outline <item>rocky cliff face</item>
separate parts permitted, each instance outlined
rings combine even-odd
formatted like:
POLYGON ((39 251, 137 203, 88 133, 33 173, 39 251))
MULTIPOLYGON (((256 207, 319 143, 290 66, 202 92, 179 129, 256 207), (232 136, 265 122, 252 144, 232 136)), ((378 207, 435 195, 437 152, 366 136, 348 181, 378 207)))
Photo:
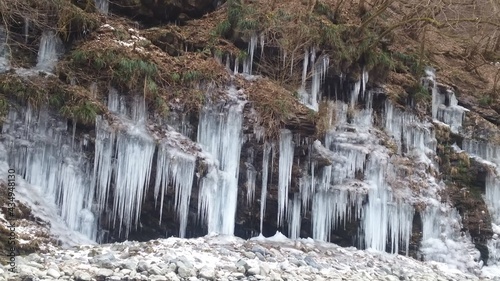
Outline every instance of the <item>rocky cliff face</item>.
MULTIPOLYGON (((0 29, 0 66, 3 119, 2 136, 5 174, 10 166, 24 179, 23 188, 45 194, 67 227, 96 242, 133 240, 146 241, 168 236, 197 237, 213 232, 247 238, 262 234, 268 237, 279 231, 291 238, 308 237, 341 245, 408 255, 417 259, 446 262, 461 270, 477 273, 483 264, 496 265, 499 261, 500 188, 498 184, 498 131, 494 109, 479 106, 472 97, 457 94, 466 91, 441 82, 440 74, 430 67, 418 73, 419 82, 413 85, 404 71, 381 61, 386 50, 350 52, 349 58, 339 58, 333 50, 342 47, 324 39, 329 33, 314 34, 337 26, 316 6, 309 19, 312 28, 299 37, 290 36, 293 53, 276 41, 278 22, 302 10, 287 10, 261 20, 270 25, 264 31, 251 28, 260 4, 230 1, 221 7, 205 2, 137 1, 122 5, 99 1, 75 6, 73 12, 86 28, 66 29, 67 38, 60 38, 46 26, 8 26, 0 29), (28 43, 39 47, 36 55, 27 53, 35 62, 20 57, 28 43), (322 39, 307 44, 299 40, 314 35, 322 39), (140 21, 139 27, 127 17, 140 21), (230 13, 239 11, 240 19, 230 13), (180 26, 166 22, 181 21, 180 26)), ((355 44, 344 37, 355 33, 338 33, 344 44, 355 44)), ((25 193, 18 199, 29 205, 33 200, 25 193)), ((300 31, 305 18, 296 19, 300 31)))

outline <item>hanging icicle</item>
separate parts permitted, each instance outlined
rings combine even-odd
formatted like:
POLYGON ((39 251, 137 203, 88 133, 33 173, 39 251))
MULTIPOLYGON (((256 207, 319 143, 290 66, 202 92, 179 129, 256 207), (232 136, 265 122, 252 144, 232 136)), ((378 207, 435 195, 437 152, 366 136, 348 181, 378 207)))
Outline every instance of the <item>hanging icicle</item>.
POLYGON ((277 221, 278 225, 282 225, 283 219, 286 209, 288 201, 288 191, 291 180, 292 172, 293 161, 294 151, 294 144, 292 140, 293 135, 290 131, 286 129, 282 129, 280 134, 279 153, 279 173, 278 196, 278 214, 277 221))

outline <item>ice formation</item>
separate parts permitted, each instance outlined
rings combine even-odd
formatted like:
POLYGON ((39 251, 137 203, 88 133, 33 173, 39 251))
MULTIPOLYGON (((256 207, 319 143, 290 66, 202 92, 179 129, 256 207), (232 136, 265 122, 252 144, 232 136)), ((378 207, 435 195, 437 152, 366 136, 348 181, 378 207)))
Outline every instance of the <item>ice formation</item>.
POLYGON ((268 178, 269 168, 269 160, 272 146, 267 142, 264 143, 263 154, 262 175, 261 195, 260 214, 260 231, 262 234, 263 226, 263 222, 265 214, 266 205, 267 193, 268 178))
POLYGON ((163 203, 167 187, 171 181, 175 189, 175 207, 178 213, 180 228, 179 237, 185 237, 186 231, 193 180, 196 165, 196 157, 162 143, 159 147, 157 158, 155 187, 154 194, 156 202, 157 200, 161 189, 160 204, 160 215, 159 219, 161 224, 161 222, 163 211, 163 203))
POLYGON ((452 132, 454 133, 458 133, 462 126, 465 115, 469 110, 463 107, 458 105, 458 101, 455 94, 452 90, 448 89, 443 93, 439 90, 437 83, 434 69, 428 68, 426 71, 426 77, 424 77, 424 85, 431 89, 432 99, 432 117, 449 125, 452 132))
POLYGON ((62 45, 61 41, 57 36, 55 32, 50 30, 48 31, 44 31, 40 39, 40 46, 39 48, 36 69, 42 71, 48 72, 52 72, 57 62, 58 58, 58 52, 62 45))
POLYGON ((471 242, 470 236, 462 232, 461 218, 457 210, 444 205, 439 204, 437 205, 428 205, 421 215, 423 228, 422 235, 421 251, 424 260, 442 262, 454 267, 464 272, 472 270, 478 266, 477 261, 480 255, 478 251, 471 242))
POLYGON ((258 39, 258 35, 255 35, 251 36, 250 41, 248 47, 248 56, 243 62, 243 73, 245 74, 252 75, 252 71, 254 58, 255 49, 257 48, 258 39))
POLYGON ((292 140, 293 135, 290 130, 282 129, 280 134, 279 149, 279 172, 278 195, 278 209, 277 224, 280 225, 283 223, 283 219, 286 211, 288 200, 288 191, 290 184, 292 176, 292 171, 294 151, 294 144, 292 140))
POLYGON ((464 139, 462 145, 462 149, 485 164, 490 167, 486 179, 484 199, 492 219, 492 227, 494 234, 492 239, 488 243, 488 249, 490 254, 488 263, 500 266, 500 241, 499 237, 500 233, 500 155, 500 147, 499 147, 488 142, 468 139, 464 139))
POLYGON ((83 143, 72 145, 73 140, 67 133, 67 121, 51 116, 46 109, 34 110, 29 106, 18 110, 11 108, 2 127, 3 142, 8 153, 8 161, 10 166, 31 185, 39 187, 41 192, 46 195, 47 199, 59 206, 59 213, 69 229, 81 232, 91 239, 95 239, 97 231, 97 222, 91 209, 92 205, 92 194, 89 180, 91 176, 89 161, 83 151, 83 143))
MULTIPOLYGON (((201 110, 197 140, 202 146, 204 150, 211 154, 215 160, 219 163, 219 172, 212 167, 207 176, 203 179, 200 187, 199 196, 201 211, 201 216, 208 225, 208 229, 209 233, 227 234, 232 235, 234 232, 234 225, 237 202, 239 167, 240 156, 242 141, 242 134, 241 130, 242 122, 242 112, 244 104, 236 98, 228 105, 213 103, 209 103, 201 110)), ((236 93, 236 89, 232 88, 229 91, 233 98, 236 93)))
POLYGON ((2 73, 8 71, 10 67, 10 58, 9 60, 10 53, 9 51, 7 33, 5 29, 1 24, 0 26, 0 73, 2 73))
POLYGON ((109 0, 95 0, 95 4, 98 11, 103 14, 108 14, 109 6, 109 0))
POLYGON ((301 102, 305 105, 316 111, 318 110, 319 105, 319 101, 321 98, 321 86, 324 80, 329 67, 329 60, 328 56, 324 55, 316 58, 316 48, 311 48, 310 50, 306 50, 304 55, 302 75, 302 83, 301 87, 298 91, 301 97, 301 102), (307 82, 309 74, 311 77, 311 81, 309 86, 307 82))

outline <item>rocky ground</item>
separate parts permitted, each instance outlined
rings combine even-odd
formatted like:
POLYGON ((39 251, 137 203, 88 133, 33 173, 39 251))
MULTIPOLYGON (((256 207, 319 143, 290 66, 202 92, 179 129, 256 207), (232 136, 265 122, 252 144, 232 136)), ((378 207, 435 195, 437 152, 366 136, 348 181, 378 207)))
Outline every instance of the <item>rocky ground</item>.
POLYGON ((49 246, 42 252, 23 257, 17 257, 16 262, 18 273, 11 274, 5 266, 0 269, 0 280, 161 280, 291 280, 295 281, 304 280, 432 280, 500 280, 500 277, 492 278, 466 275, 443 264, 430 262, 421 262, 399 255, 393 255, 372 251, 361 251, 354 248, 343 248, 334 244, 314 241, 310 239, 290 240, 279 233, 271 238, 256 238, 248 240, 232 237, 208 236, 195 239, 185 239, 173 238, 154 240, 147 242, 127 242, 103 245, 81 246, 66 250, 49 246))

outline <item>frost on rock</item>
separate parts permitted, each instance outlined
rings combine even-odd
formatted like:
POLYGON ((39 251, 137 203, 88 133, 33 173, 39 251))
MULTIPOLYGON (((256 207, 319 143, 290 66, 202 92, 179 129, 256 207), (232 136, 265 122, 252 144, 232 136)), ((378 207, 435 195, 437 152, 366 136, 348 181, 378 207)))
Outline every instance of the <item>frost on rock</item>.
POLYGON ((89 180, 91 176, 88 160, 83 152, 83 143, 75 143, 68 131, 66 121, 51 116, 46 109, 34 110, 29 106, 19 110, 11 109, 2 127, 3 142, 7 151, 9 165, 22 177, 49 200, 55 204, 62 219, 71 230, 79 231, 91 239, 95 239, 97 231, 97 222, 91 209, 92 205, 92 194, 89 180))
POLYGON ((208 229, 209 233, 227 234, 232 235, 234 231, 234 226, 237 201, 239 165, 242 141, 242 113, 244 102, 239 101, 235 95, 237 92, 232 86, 228 92, 234 99, 228 105, 213 103, 208 103, 201 111, 197 139, 203 149, 209 153, 219 164, 218 170, 212 167, 207 176, 202 179, 199 192, 199 198, 202 209, 200 210, 202 219, 208 224, 208 229))

